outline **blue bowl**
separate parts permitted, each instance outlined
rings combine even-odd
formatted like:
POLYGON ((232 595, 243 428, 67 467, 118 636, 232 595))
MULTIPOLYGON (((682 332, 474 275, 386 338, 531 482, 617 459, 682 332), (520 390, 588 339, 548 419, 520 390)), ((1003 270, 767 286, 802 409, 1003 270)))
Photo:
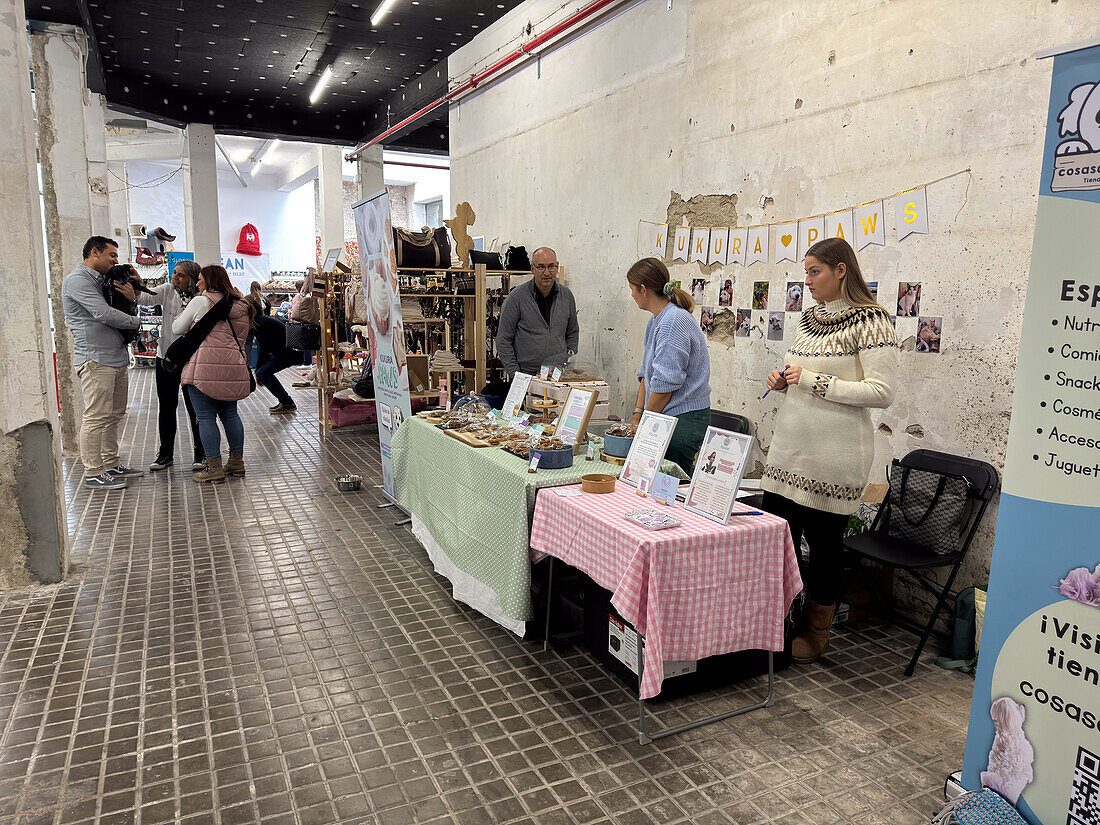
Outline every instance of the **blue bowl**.
POLYGON ((573 466, 574 453, 572 446, 566 446, 565 448, 557 450, 538 450, 541 455, 539 463, 539 469, 558 469, 569 468, 573 466))
POLYGON ((604 450, 606 454, 611 456, 625 458, 628 454, 634 437, 624 437, 605 434, 604 439, 604 450))

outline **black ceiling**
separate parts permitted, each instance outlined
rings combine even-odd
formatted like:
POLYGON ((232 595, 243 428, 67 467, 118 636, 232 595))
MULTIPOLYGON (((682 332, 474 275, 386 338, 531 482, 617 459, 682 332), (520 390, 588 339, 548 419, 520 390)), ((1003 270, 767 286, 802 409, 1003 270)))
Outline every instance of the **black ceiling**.
MULTIPOLYGON (((349 145, 374 136, 446 92, 446 57, 522 0, 398 0, 375 29, 368 20, 381 0, 161 0, 25 0, 27 20, 79 24, 91 33, 94 44, 89 60, 89 86, 104 93, 113 108, 144 114, 171 123, 210 122, 220 133, 287 136, 349 145), (309 95, 325 66, 332 65, 333 76, 317 105, 310 106, 309 95)), ((446 109, 440 108, 433 119, 387 141, 387 145, 446 151, 446 109)))

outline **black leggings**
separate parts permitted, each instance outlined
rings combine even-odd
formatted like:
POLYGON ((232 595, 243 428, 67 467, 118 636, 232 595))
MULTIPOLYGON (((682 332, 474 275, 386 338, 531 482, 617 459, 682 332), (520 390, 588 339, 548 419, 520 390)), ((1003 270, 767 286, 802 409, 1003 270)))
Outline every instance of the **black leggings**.
MULTIPOLYGON (((174 453, 175 438, 177 431, 177 410, 181 384, 182 370, 171 372, 165 369, 162 358, 157 357, 155 366, 157 395, 159 408, 158 417, 160 444, 158 456, 172 457, 174 453)), ((185 406, 190 424, 194 448, 196 455, 203 455, 203 450, 196 415, 189 397, 185 391, 184 396, 185 406)))
POLYGON ((778 494, 764 492, 762 508, 788 521, 793 541, 800 560, 800 570, 808 596, 813 602, 822 605, 835 605, 840 598, 843 581, 843 536, 850 517, 826 512, 798 504, 778 494), (800 548, 803 534, 809 547, 809 558, 807 563, 802 562, 800 548))

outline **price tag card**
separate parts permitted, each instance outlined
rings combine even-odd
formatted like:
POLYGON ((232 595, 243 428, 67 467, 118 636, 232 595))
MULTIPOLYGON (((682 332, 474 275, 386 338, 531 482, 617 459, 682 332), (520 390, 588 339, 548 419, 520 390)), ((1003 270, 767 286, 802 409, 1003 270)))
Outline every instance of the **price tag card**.
POLYGON ((552 371, 551 377, 553 382, 559 382, 561 378, 562 374, 562 370, 559 366, 552 371))
POLYGON ((537 472, 538 465, 541 458, 541 453, 537 451, 531 451, 530 456, 529 468, 528 472, 533 473, 537 472))
POLYGON ((653 499, 668 505, 675 503, 679 484, 678 479, 665 473, 657 472, 654 478, 651 495, 653 499))
POLYGON ((550 369, 549 365, 542 365, 540 369, 539 376, 540 379, 545 380, 547 379, 550 373, 550 369))

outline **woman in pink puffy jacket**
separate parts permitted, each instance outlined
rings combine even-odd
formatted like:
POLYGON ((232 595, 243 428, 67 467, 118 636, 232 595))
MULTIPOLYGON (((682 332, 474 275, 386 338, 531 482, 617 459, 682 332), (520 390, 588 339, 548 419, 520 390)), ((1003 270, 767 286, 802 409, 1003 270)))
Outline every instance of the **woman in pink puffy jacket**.
POLYGON ((244 343, 252 324, 255 309, 232 284, 225 269, 218 265, 208 265, 200 270, 197 286, 200 292, 173 323, 173 331, 182 335, 227 295, 231 296, 232 304, 228 317, 215 325, 184 368, 181 381, 189 395, 198 420, 199 431, 206 457, 206 467, 193 475, 195 482, 223 482, 226 474, 243 477, 246 473, 243 461, 244 426, 237 410, 237 401, 247 397, 251 390, 250 377, 244 350, 244 343), (220 417, 229 447, 229 461, 223 466, 220 449, 221 441, 217 421, 220 417))

